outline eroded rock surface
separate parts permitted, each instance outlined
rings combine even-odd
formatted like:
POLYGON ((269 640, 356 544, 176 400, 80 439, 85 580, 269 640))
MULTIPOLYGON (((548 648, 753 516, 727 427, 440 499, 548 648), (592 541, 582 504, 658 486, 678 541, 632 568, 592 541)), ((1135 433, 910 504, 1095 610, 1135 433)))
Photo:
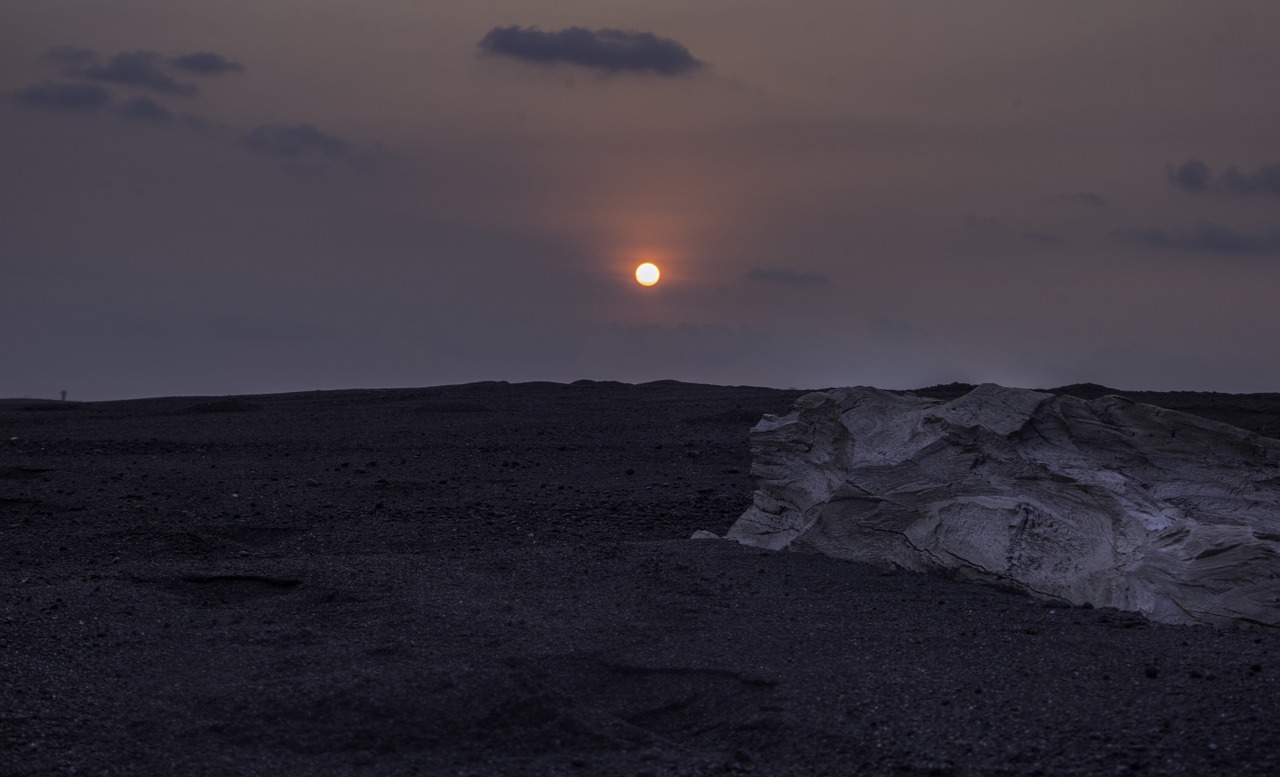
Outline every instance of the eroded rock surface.
POLYGON ((805 394, 786 416, 765 416, 752 430, 753 473, 758 485, 752 504, 726 536, 748 545, 812 551, 839 558, 1004 582, 1035 594, 1138 612, 1161 622, 1222 624, 1244 621, 1280 627, 1280 441, 1195 416, 1110 396, 1089 400, 987 384, 949 402, 867 388, 851 388, 805 394))

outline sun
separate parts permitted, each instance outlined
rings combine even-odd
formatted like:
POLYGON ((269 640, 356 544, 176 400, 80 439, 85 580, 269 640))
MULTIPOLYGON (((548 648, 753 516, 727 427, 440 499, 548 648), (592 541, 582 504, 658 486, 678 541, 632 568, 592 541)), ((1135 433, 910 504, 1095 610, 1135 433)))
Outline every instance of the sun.
POLYGON ((660 277, 660 272, 658 267, 652 263, 647 262, 639 265, 635 271, 635 275, 637 282, 644 286, 652 286, 658 282, 660 277))

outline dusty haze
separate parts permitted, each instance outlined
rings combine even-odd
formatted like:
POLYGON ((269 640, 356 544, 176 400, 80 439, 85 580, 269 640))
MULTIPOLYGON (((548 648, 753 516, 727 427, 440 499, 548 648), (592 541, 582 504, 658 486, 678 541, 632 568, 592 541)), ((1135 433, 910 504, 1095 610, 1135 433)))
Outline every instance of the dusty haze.
POLYGON ((240 2, 194 5, 148 0, 89 2, 14 0, 1 12, 0 81, 0 261, 5 279, 0 317, 0 395, 83 399, 439 384, 478 380, 662 379, 791 387, 863 384, 894 388, 955 380, 1041 387, 1087 381, 1128 388, 1269 391, 1280 385, 1275 294, 1280 278, 1280 153, 1275 146, 1278 7, 1253 2, 1084 4, 821 2, 428 3, 240 2), (663 282, 645 291, 630 278, 635 265, 648 259, 662 266, 663 282))

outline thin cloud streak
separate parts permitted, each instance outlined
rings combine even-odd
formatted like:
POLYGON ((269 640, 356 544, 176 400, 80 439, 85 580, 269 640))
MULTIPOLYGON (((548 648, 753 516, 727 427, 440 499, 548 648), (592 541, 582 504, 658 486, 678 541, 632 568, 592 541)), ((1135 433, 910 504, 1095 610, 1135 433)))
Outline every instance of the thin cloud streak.
POLYGON ((129 52, 120 52, 110 58, 106 64, 83 64, 68 69, 65 74, 73 77, 143 88, 167 94, 191 97, 198 93, 198 87, 194 83, 178 81, 162 70, 162 59, 158 52, 140 50, 129 52))
POLYGON ((1221 185, 1227 190, 1237 194, 1248 195, 1262 194, 1276 196, 1280 196, 1280 161, 1259 166, 1255 172, 1251 174, 1244 173, 1237 167, 1229 167, 1221 176, 1221 185))
POLYGON ((686 75, 703 68, 705 64, 694 57, 685 46, 673 40, 657 36, 652 33, 609 29, 589 30, 578 26, 556 31, 543 31, 535 27, 493 27, 477 44, 486 52, 538 64, 571 64, 604 71, 611 74, 625 72, 652 73, 664 76, 686 75))
POLYGON ((244 72, 246 68, 243 64, 233 61, 213 52, 196 52, 172 58, 169 63, 172 68, 185 72, 200 75, 218 75, 235 72, 244 72))
POLYGON ((166 124, 172 122, 175 118, 173 113, 161 103, 153 98, 143 95, 122 102, 119 107, 121 115, 129 119, 155 124, 166 124))
POLYGON ((11 94, 11 100, 15 103, 26 107, 43 108, 80 112, 93 112, 108 105, 112 99, 111 92, 103 87, 93 84, 70 83, 50 81, 21 89, 11 94))
POLYGON ((1172 232, 1157 228, 1116 232, 1113 236, 1121 242, 1153 248, 1199 253, 1235 255, 1264 256, 1280 254, 1280 228, 1260 233, 1241 232, 1226 226, 1212 222, 1202 221, 1192 229, 1172 232))
POLYGON ((243 149, 258 155, 288 158, 296 157, 312 152, 329 157, 339 157, 348 153, 353 147, 352 143, 322 131, 309 124, 293 125, 265 125, 257 127, 242 136, 237 142, 243 149))

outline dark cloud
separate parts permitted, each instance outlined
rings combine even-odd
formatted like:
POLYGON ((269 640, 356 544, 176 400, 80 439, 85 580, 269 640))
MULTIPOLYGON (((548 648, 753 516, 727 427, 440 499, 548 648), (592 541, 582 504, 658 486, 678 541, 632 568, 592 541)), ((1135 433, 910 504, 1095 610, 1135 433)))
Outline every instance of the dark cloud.
POLYGON ((1000 225, 999 219, 989 217, 981 217, 973 215, 966 215, 963 220, 964 226, 968 227, 983 228, 992 228, 1000 225))
POLYGON ((1208 253, 1243 255, 1271 255, 1280 254, 1280 228, 1261 233, 1244 233, 1216 223, 1202 221, 1192 230, 1170 232, 1156 228, 1115 233, 1114 237, 1124 242, 1141 245, 1153 248, 1208 253))
POLYGON ((1239 167, 1233 166, 1228 168, 1214 181, 1211 169, 1201 161, 1192 159, 1176 167, 1169 165, 1168 171, 1171 182, 1183 189, 1195 192, 1205 192, 1211 190, 1243 195, 1267 195, 1280 196, 1280 162, 1262 164, 1252 173, 1243 172, 1239 167))
POLYGON ((46 59, 66 65, 85 65, 96 62, 99 58, 98 52, 92 49, 70 46, 60 46, 49 49, 46 55, 46 59))
POLYGON ((161 68, 162 59, 157 52, 141 51, 120 52, 110 58, 105 65, 94 63, 75 66, 67 70, 66 74, 74 77, 140 87, 167 94, 193 96, 199 91, 194 83, 179 82, 161 68))
POLYGON ((681 44, 671 39, 658 37, 652 33, 612 29, 588 30, 579 26, 550 32, 531 27, 494 27, 479 41, 480 48, 488 52, 512 57, 523 61, 544 64, 564 63, 599 69, 610 73, 625 72, 652 72, 666 77, 690 73, 704 66, 681 44))
POLYGON ((785 269, 763 268, 756 268, 744 274, 744 278, 749 280, 769 282, 801 286, 817 286, 826 285, 829 281, 827 277, 816 273, 798 272, 785 269))
POLYGON ((95 84, 68 83, 62 82, 46 82, 42 84, 30 86, 13 93, 11 98, 14 102, 24 106, 84 112, 92 112, 107 105, 111 100, 111 93, 106 89, 95 84))
POLYGON ((1246 174, 1234 166, 1227 169, 1220 178, 1220 183, 1223 188, 1236 193, 1245 195, 1264 194, 1280 196, 1280 162, 1260 165, 1253 174, 1246 174))
POLYGON ((210 52, 196 52, 179 56, 172 59, 169 64, 174 69, 198 75, 218 75, 231 72, 243 72, 246 68, 240 63, 229 60, 218 54, 210 52))
POLYGON ((1021 239, 1042 244, 1055 246, 1062 245, 1066 242, 1064 238, 1052 234, 1037 232, 1026 232, 1021 235, 1021 239))
POLYGON ((345 155, 352 147, 351 143, 322 131, 308 124, 296 125, 268 125, 260 126, 243 135, 237 142, 240 146, 253 153, 262 155, 289 158, 297 157, 308 152, 314 152, 325 156, 336 157, 345 155))
POLYGON ((1198 159, 1191 159, 1176 167, 1171 164, 1167 166, 1167 171, 1170 182, 1182 189, 1194 192, 1203 192, 1210 189, 1212 176, 1211 172, 1207 165, 1198 159))
POLYGON ((169 124, 175 119, 174 114, 160 102, 148 96, 139 96, 120 103, 119 110, 121 115, 130 119, 156 124, 169 124))

